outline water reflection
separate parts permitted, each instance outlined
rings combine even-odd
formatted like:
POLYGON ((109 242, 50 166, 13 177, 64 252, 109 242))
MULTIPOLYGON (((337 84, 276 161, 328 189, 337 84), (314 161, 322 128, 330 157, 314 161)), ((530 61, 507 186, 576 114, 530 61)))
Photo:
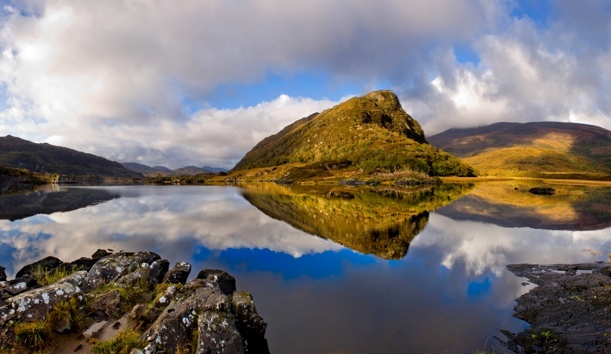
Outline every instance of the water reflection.
MULTIPOLYGON (((92 253, 99 248, 157 251, 172 262, 182 260, 192 262, 194 271, 204 268, 225 268, 237 278, 238 288, 250 291, 253 295, 259 312, 269 324, 267 335, 273 353, 472 353, 479 349, 492 351, 499 328, 519 332, 526 324, 512 317, 514 299, 528 290, 522 280, 504 269, 507 263, 572 263, 604 260, 611 251, 608 228, 596 231, 543 230, 526 227, 507 228, 481 221, 455 220, 435 212, 429 213, 427 225, 409 243, 409 253, 399 260, 386 260, 372 254, 364 254, 312 235, 264 214, 250 203, 257 197, 269 206, 277 202, 282 215, 294 212, 293 218, 307 225, 312 221, 303 216, 306 205, 312 214, 321 215, 320 209, 339 218, 352 214, 348 201, 357 199, 354 209, 362 213, 363 219, 374 205, 381 209, 386 207, 373 201, 387 200, 389 213, 420 213, 424 211, 399 198, 368 196, 366 201, 358 201, 357 190, 351 199, 341 199, 337 193, 281 189, 276 198, 264 197, 272 191, 242 190, 231 187, 111 187, 98 189, 122 196, 74 211, 35 216, 12 222, 0 220, 0 265, 7 266, 12 273, 22 265, 50 254, 68 261, 92 253), (308 202, 289 207, 285 204, 298 203, 299 197, 308 202)), ((386 230, 393 217, 380 217, 379 226, 386 230)), ((580 214, 579 203, 573 203, 571 211, 580 214)), ((325 231, 325 221, 314 226, 325 231)))
POLYGON ((587 186, 555 184, 551 185, 557 192, 552 196, 545 196, 529 193, 529 189, 536 186, 542 186, 541 182, 515 180, 517 181, 506 181, 479 183, 465 196, 456 202, 437 211, 441 214, 448 216, 456 220, 468 220, 485 222, 507 227, 528 227, 540 229, 559 230, 596 230, 611 227, 611 188, 602 186, 587 186))
POLYGON ((95 189, 73 189, 69 191, 66 189, 55 185, 53 186, 44 186, 26 192, 6 194, 0 194, 0 219, 7 219, 12 221, 28 217, 39 214, 49 214, 57 212, 66 212, 82 208, 120 197, 120 195, 111 191, 95 189))
POLYGON ((365 254, 372 254, 385 259, 400 259, 406 256, 411 240, 423 230, 427 223, 430 211, 451 202, 470 189, 472 185, 447 185, 409 189, 388 187, 299 186, 287 187, 269 184, 247 186, 243 197, 264 213, 275 219, 282 220, 303 231, 328 239, 365 254))

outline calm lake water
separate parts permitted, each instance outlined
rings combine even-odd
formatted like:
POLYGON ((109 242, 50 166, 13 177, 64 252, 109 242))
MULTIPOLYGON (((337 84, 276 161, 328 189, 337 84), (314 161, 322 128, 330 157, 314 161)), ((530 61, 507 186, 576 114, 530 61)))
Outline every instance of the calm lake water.
POLYGON ((222 268, 236 277, 238 289, 252 292, 259 314, 268 322, 267 338, 272 353, 472 353, 478 349, 501 348, 494 336, 502 337, 499 328, 517 332, 528 325, 512 316, 515 299, 533 287, 506 270, 507 263, 562 263, 606 260, 611 250, 611 188, 555 186, 556 196, 536 196, 527 192, 529 186, 509 181, 408 192, 397 189, 359 189, 351 187, 323 188, 264 186, 250 188, 199 186, 50 187, 34 192, 0 197, 0 264, 6 267, 10 278, 24 265, 51 255, 66 261, 93 254, 99 248, 130 251, 151 250, 174 263, 182 260, 193 264, 192 277, 202 268, 222 268))

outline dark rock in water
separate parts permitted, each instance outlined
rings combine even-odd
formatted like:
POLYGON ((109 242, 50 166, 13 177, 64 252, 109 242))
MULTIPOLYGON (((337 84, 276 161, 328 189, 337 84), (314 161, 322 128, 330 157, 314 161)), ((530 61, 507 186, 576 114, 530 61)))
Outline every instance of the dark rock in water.
POLYGON ((162 281, 174 284, 179 284, 177 283, 185 284, 191 271, 191 264, 184 262, 177 262, 175 266, 170 270, 166 273, 162 281))
POLYGON ((221 270, 213 269, 205 269, 198 273, 197 279, 202 279, 204 280, 218 283, 221 290, 225 295, 231 295, 236 289, 236 282, 235 278, 226 272, 221 270))
POLYGON ((6 268, 1 266, 0 267, 0 281, 5 281, 7 278, 5 271, 6 268))
POLYGON ((550 187, 536 187, 529 189, 529 192, 538 195, 554 195, 555 193, 555 189, 550 187))
POLYGON ((355 179, 351 179, 347 180, 344 180, 340 181, 340 185, 355 186, 359 186, 366 185, 367 183, 366 181, 355 179))
POLYGON ((43 270, 48 271, 52 270, 56 268, 64 262, 55 257, 48 256, 41 260, 25 266, 17 272, 16 277, 18 278, 25 275, 32 275, 32 272, 36 270, 40 267, 43 270))
POLYGON ((254 302, 251 295, 249 293, 242 291, 237 291, 233 293, 232 300, 232 310, 236 317, 237 326, 242 336, 248 344, 248 348, 250 352, 261 353, 269 352, 267 342, 264 337, 266 332, 267 324, 257 313, 254 302))
POLYGON ((100 249, 99 249, 90 257, 96 259, 97 259, 105 257, 111 255, 112 253, 106 250, 100 249))
POLYGON ((354 199, 354 194, 351 193, 346 191, 333 191, 333 190, 327 193, 327 197, 331 198, 350 199, 354 199))
POLYGON ((530 353, 611 353, 611 343, 605 333, 611 333, 611 278, 607 275, 611 269, 611 263, 593 263, 591 264, 575 264, 537 265, 527 264, 509 265, 507 268, 516 275, 525 277, 539 286, 519 298, 515 307, 515 316, 530 323, 531 327, 516 335, 508 332, 502 332, 509 338, 506 344, 512 351, 530 353))

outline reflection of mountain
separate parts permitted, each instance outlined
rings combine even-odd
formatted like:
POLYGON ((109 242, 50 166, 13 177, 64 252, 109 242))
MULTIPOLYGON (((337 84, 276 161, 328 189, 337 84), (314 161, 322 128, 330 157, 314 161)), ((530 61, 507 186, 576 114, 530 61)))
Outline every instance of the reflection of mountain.
POLYGON ((542 196, 529 193, 528 189, 535 186, 534 182, 516 181, 509 182, 493 182, 477 183, 470 193, 457 201, 436 211, 438 213, 456 220, 467 220, 491 223, 505 227, 527 227, 539 229, 560 230, 597 230, 611 227, 611 188, 603 187, 553 185, 557 192, 552 196, 542 196))
POLYGON ((48 187, 41 189, 22 193, 6 194, 0 195, 0 219, 7 219, 12 221, 39 214, 50 214, 56 212, 64 212, 74 210, 120 197, 119 193, 114 193, 104 190, 84 188, 70 188, 48 187))
POLYGON ((414 190, 386 187, 359 187, 303 186, 283 187, 275 185, 249 186, 244 193, 245 199, 270 217, 284 221, 301 230, 333 241, 362 253, 372 254, 387 259, 402 259, 407 253, 409 245, 414 237, 423 230, 428 220, 428 212, 446 204, 454 200, 471 187, 464 185, 444 185, 414 190))

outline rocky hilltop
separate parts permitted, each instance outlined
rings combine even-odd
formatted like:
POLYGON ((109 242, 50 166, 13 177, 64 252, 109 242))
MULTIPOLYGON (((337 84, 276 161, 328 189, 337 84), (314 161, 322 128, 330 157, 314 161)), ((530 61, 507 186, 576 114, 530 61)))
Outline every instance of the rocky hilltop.
POLYGON ((234 167, 233 172, 259 168, 267 168, 295 164, 312 177, 319 177, 322 171, 357 171, 363 174, 402 171, 411 171, 430 176, 443 176, 452 175, 465 176, 473 174, 473 170, 468 166, 449 154, 428 144, 423 131, 418 122, 408 115, 402 108, 397 96, 392 91, 385 90, 372 92, 364 96, 353 98, 321 113, 304 118, 286 127, 278 133, 261 141, 234 167))
POLYGON ((5 137, 0 137, 0 166, 24 169, 38 173, 42 173, 75 176, 94 176, 118 178, 134 178, 143 177, 139 173, 126 169, 120 164, 95 155, 81 152, 71 149, 45 143, 39 144, 15 137, 9 135, 5 137))
POLYGON ((461 129, 451 129, 429 138, 430 143, 455 155, 475 168, 478 173, 483 175, 512 177, 516 176, 546 178, 570 178, 611 180, 611 131, 596 126, 573 123, 551 122, 509 123, 504 122, 475 128, 461 129))
POLYGON ((46 353, 231 353, 269 353, 267 342, 264 337, 267 325, 258 314, 250 293, 236 290, 236 280, 225 271, 210 269, 201 270, 195 279, 187 281, 192 267, 188 263, 179 262, 171 270, 167 260, 152 252, 120 253, 113 254, 100 249, 90 258, 82 258, 67 264, 54 257, 48 257, 22 268, 13 280, 7 281, 4 268, 0 268, 0 350, 15 353, 41 352, 46 353))

